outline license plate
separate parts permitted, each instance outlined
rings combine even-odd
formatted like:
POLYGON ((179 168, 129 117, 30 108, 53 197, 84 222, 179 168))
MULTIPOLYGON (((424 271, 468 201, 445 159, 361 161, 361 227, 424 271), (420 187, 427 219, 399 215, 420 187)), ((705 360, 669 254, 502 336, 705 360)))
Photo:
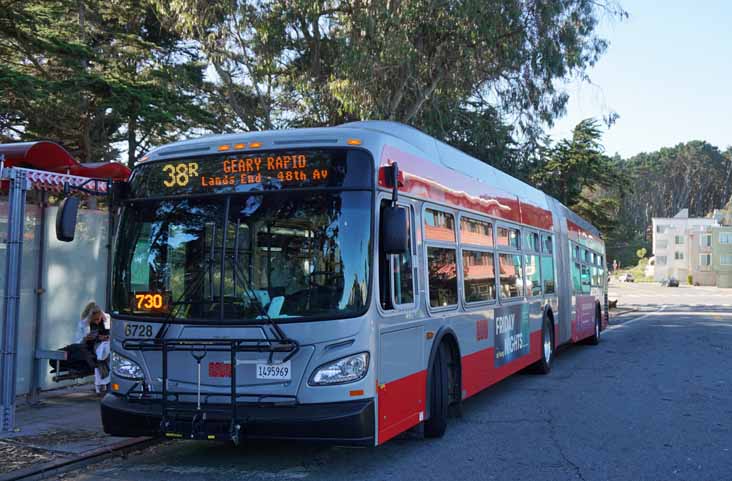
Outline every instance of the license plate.
POLYGON ((287 360, 287 362, 275 364, 270 364, 258 363, 256 366, 256 379, 275 380, 291 380, 291 362, 287 360))

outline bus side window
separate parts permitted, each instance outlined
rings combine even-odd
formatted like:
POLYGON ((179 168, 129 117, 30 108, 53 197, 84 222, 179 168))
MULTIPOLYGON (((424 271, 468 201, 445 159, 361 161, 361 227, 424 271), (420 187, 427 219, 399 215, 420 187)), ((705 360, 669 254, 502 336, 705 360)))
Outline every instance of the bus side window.
POLYGON ((572 269, 573 293, 576 295, 581 293, 581 267, 579 263, 575 262, 572 269))
MULTIPOLYGON (((409 251, 407 254, 399 255, 386 255, 381 251, 379 256, 380 268, 379 273, 380 297, 380 303, 383 309, 389 310, 394 309, 396 305, 412 304, 414 300, 413 254, 412 223, 411 209, 406 207, 409 211, 407 218, 407 231, 409 251)), ((383 200, 381 206, 383 208, 391 204, 389 201, 383 200)))
POLYGON ((544 294, 555 294, 554 261, 552 256, 541 256, 541 272, 544 294))
POLYGON ((590 267, 582 264, 581 269, 581 292, 584 294, 589 294, 591 285, 591 278, 590 267))

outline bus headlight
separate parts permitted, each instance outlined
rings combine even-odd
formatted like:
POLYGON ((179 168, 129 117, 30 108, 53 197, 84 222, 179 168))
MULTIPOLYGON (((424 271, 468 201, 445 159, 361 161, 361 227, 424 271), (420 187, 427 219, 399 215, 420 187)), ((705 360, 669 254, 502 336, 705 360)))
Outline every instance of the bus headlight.
POLYGON ((118 376, 129 379, 140 380, 144 378, 143 371, 139 364, 115 352, 111 352, 111 370, 118 376))
POLYGON ((357 381, 365 377, 368 371, 369 359, 369 354, 365 352, 339 359, 323 365, 316 369, 310 379, 309 384, 314 386, 325 385, 343 384, 357 381))

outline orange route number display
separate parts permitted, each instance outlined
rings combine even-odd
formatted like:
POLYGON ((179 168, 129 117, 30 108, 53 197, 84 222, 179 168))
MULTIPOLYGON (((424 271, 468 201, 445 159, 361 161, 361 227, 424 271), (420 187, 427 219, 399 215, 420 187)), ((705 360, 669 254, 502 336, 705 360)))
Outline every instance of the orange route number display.
POLYGON ((166 312, 168 309, 168 304, 167 300, 169 296, 168 293, 154 292, 144 292, 138 291, 133 294, 133 302, 134 310, 138 312, 166 312))

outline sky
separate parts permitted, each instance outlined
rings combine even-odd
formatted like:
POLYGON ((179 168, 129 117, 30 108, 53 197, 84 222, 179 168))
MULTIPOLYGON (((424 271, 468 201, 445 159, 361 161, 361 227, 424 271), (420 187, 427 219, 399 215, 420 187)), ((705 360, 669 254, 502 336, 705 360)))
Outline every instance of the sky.
POLYGON ((589 116, 601 119, 611 112, 619 114, 617 122, 606 131, 603 140, 607 153, 626 157, 693 140, 704 140, 724 150, 732 144, 732 1, 712 0, 689 1, 619 0, 621 5, 630 15, 626 20, 603 18, 599 32, 610 43, 607 51, 589 71, 590 83, 575 81, 565 86, 570 97, 565 116, 557 121, 550 133, 554 139, 570 136, 572 127, 589 116))

